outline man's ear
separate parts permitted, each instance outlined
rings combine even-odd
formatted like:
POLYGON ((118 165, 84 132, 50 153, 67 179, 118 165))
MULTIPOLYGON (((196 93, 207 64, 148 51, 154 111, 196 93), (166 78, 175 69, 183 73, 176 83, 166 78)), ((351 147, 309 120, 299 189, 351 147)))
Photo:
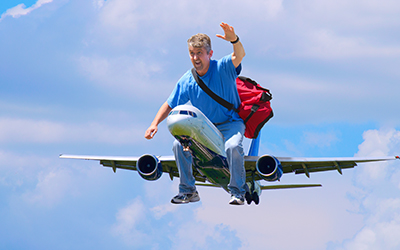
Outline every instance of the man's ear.
POLYGON ((213 50, 209 50, 211 51, 208 53, 210 60, 213 54, 213 50))

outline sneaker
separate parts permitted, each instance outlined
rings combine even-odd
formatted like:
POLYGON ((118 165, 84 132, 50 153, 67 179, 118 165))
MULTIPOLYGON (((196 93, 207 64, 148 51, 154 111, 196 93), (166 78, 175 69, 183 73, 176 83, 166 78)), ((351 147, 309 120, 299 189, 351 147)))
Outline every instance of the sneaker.
POLYGON ((229 204, 234 205, 244 205, 244 198, 241 196, 237 197, 239 196, 236 196, 232 195, 229 204))
POLYGON ((196 202, 200 200, 200 198, 197 191, 196 192, 187 194, 184 194, 180 193, 174 197, 171 201, 171 203, 176 204, 185 204, 191 202, 196 202))

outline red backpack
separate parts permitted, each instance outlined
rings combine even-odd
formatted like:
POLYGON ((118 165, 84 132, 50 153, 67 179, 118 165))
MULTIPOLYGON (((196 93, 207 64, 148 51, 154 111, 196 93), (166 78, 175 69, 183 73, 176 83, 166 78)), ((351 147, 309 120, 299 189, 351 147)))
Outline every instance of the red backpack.
POLYGON ((272 96, 269 90, 262 87, 256 82, 250 78, 239 76, 236 80, 237 88, 241 102, 237 112, 244 122, 246 126, 245 137, 250 138, 257 138, 258 135, 261 129, 269 119, 273 117, 273 112, 270 103, 272 96))
POLYGON ((270 105, 270 101, 272 96, 269 90, 262 87, 256 82, 250 78, 239 76, 236 80, 237 88, 241 102, 240 106, 236 110, 235 106, 219 96, 209 89, 199 77, 194 68, 193 67, 192 73, 196 81, 202 89, 204 91, 217 102, 229 110, 235 110, 243 120, 246 126, 245 133, 245 137, 252 139, 257 138, 261 129, 268 120, 273 117, 273 112, 270 105))

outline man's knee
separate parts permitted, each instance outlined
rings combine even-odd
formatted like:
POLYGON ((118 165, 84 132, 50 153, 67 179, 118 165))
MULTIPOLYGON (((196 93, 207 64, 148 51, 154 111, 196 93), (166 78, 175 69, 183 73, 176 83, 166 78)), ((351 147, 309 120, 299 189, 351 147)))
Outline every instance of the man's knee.
POLYGON ((173 144, 173 148, 174 150, 180 148, 181 146, 180 142, 178 140, 174 140, 173 144))
POLYGON ((225 145, 226 152, 227 151, 237 150, 239 147, 240 149, 240 145, 237 143, 227 142, 225 145))
POLYGON ((227 155, 237 154, 242 155, 243 153, 243 148, 241 144, 239 143, 233 143, 231 142, 229 143, 230 142, 226 143, 225 148, 225 152, 226 150, 227 155))
POLYGON ((173 143, 173 147, 172 149, 174 153, 174 155, 177 160, 180 159, 185 159, 189 162, 191 163, 192 159, 192 156, 190 151, 184 151, 182 146, 180 142, 177 140, 176 139, 173 143), (181 158, 182 156, 183 158, 181 158))

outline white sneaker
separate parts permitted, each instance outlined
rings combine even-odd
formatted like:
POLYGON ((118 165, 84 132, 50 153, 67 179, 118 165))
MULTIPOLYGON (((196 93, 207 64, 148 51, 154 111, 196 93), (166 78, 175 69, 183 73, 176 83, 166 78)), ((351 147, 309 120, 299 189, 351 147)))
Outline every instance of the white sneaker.
POLYGON ((242 197, 237 197, 233 195, 232 194, 229 204, 234 205, 244 205, 244 198, 242 197))
POLYGON ((184 194, 180 193, 174 197, 173 198, 171 201, 171 203, 176 204, 185 204, 191 202, 196 202, 200 200, 200 198, 197 191, 196 192, 189 194, 184 194))

